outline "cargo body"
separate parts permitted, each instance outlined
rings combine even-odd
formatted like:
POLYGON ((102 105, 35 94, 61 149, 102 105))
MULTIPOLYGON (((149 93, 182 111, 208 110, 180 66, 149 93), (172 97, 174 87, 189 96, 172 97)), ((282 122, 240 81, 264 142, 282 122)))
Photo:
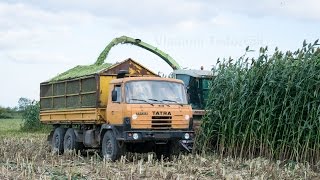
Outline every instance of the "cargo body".
POLYGON ((40 86, 40 107, 41 111, 40 116, 41 122, 48 124, 62 124, 79 123, 98 124, 102 124, 106 122, 105 112, 107 105, 109 90, 109 84, 112 79, 117 77, 113 75, 95 75, 93 76, 76 79, 60 81, 51 83, 42 83, 40 86))
MULTIPOLYGON (((192 109, 187 100, 186 90, 181 80, 157 77, 154 73, 151 73, 146 69, 140 67, 138 72, 129 67, 126 73, 116 74, 103 72, 78 78, 41 83, 40 88, 40 121, 45 124, 52 124, 54 128, 48 137, 54 151, 61 153, 67 150, 81 150, 89 148, 100 148, 104 157, 108 159, 115 160, 119 158, 124 152, 144 152, 155 151, 158 157, 162 155, 166 157, 177 153, 182 150, 191 151, 194 136, 193 127, 192 109)), ((118 71, 120 66, 125 67, 121 63, 107 71, 118 71)))

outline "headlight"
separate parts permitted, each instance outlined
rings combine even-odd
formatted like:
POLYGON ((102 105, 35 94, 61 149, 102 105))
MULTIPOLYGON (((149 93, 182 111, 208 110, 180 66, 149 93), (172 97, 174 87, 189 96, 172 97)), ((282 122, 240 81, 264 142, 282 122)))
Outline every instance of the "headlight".
POLYGON ((190 116, 189 115, 185 115, 185 120, 189 120, 190 118, 190 116))
POLYGON ((132 117, 133 120, 137 119, 138 115, 137 117, 137 114, 133 114, 132 117))
POLYGON ((138 133, 133 133, 133 139, 136 140, 140 137, 139 136, 138 133))
POLYGON ((190 137, 190 134, 189 133, 185 133, 184 136, 184 137, 187 141, 190 137))

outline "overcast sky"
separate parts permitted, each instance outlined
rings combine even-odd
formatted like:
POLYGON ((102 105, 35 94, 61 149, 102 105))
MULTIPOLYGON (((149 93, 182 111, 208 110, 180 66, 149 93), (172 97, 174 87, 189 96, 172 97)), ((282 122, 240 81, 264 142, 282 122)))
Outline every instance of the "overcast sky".
MULTIPOLYGON (((39 84, 66 70, 78 65, 84 65, 93 64, 104 47, 115 37, 125 35, 140 39, 155 46, 171 55, 182 67, 197 69, 202 65, 209 71, 219 57, 232 57, 236 58, 243 55, 248 44, 252 50, 267 45, 273 50, 276 46, 283 50, 294 50, 301 47, 304 38, 311 43, 320 37, 320 1, 314 0, 242 0, 227 0, 223 1, 211 0, 178 0, 174 1, 166 0, 130 1, 118 0, 114 1, 104 0, 47 0, 9 1, 1 0, 0 7, 0 106, 16 106, 19 98, 24 97, 39 100, 39 84)), ((155 55, 133 45, 119 45, 112 49, 106 61, 112 63, 119 62, 129 57, 143 64, 155 72, 170 73, 172 68, 155 55)))

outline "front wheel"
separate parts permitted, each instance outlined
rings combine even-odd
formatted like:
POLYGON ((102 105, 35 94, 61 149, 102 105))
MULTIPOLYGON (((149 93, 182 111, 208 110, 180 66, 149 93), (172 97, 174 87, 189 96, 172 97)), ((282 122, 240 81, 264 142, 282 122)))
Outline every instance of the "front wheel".
POLYGON ((120 149, 119 144, 116 139, 113 132, 111 131, 107 131, 104 135, 102 141, 102 156, 107 160, 115 161, 116 160, 120 157, 120 149))

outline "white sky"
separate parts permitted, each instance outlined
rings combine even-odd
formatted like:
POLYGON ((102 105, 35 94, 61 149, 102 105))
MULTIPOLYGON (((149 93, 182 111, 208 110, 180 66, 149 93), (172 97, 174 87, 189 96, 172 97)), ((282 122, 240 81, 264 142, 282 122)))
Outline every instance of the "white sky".
MULTIPOLYGON (((245 48, 249 45, 251 49, 257 50, 262 46, 268 45, 270 50, 277 46, 283 50, 294 50, 300 47, 304 39, 311 43, 320 37, 320 1, 314 0, 259 0, 231 0, 227 1, 207 0, 198 1, 194 0, 159 0, 125 1, 93 0, 89 1, 81 0, 47 0, 11 1, 1 0, 0 7, 0 106, 16 106, 19 98, 24 97, 39 100, 39 84, 44 81, 77 65, 84 65, 93 64, 102 50, 113 38, 124 35, 140 39, 155 46, 169 54, 183 67, 199 69, 202 64, 208 71, 215 63, 217 58, 239 57, 245 52, 245 48)), ((171 70, 170 66, 155 55, 140 48, 130 45, 118 45, 112 49, 106 61, 112 63, 118 62, 130 57, 154 71, 169 74, 171 70)))

